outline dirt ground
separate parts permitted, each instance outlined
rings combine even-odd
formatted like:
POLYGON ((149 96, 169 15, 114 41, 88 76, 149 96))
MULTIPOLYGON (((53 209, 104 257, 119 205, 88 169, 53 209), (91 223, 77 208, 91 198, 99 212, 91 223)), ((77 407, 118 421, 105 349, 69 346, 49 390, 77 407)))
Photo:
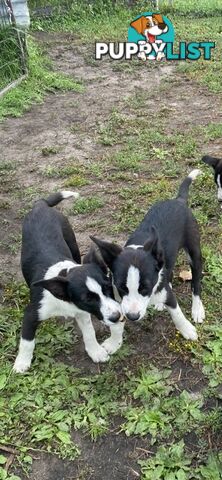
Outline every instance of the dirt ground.
MULTIPOLYGON (((144 116, 149 115, 154 117, 167 109, 168 119, 167 132, 188 130, 191 126, 206 125, 211 121, 221 121, 218 105, 218 99, 206 89, 176 72, 176 65, 162 64, 146 71, 143 66, 130 72, 125 68, 117 68, 115 62, 107 61, 97 62, 93 61, 93 46, 81 45, 76 36, 66 35, 38 33, 37 38, 46 50, 53 62, 53 68, 82 80, 85 87, 84 93, 68 92, 47 95, 43 104, 34 106, 20 118, 8 118, 1 126, 1 161, 10 161, 15 167, 3 183, 0 195, 2 228, 0 232, 0 273, 2 286, 10 279, 21 280, 20 261, 20 242, 22 213, 33 200, 56 189, 61 190, 61 179, 43 175, 48 164, 53 167, 64 165, 73 158, 81 164, 90 165, 100 162, 108 153, 118 151, 118 145, 108 146, 97 141, 99 126, 105 124, 114 107, 126 115, 130 113, 124 99, 138 92, 149 92, 149 97, 144 108, 144 116), (43 147, 59 147, 59 152, 45 157, 42 153, 43 147), (167 89, 167 95, 161 93, 161 89, 169 80, 172 87, 167 89), (14 198, 9 194, 13 186, 14 198)), ((132 437, 128 438, 119 432, 119 423, 115 420, 110 433, 96 441, 93 445, 88 436, 73 432, 73 438, 83 451, 80 458, 73 462, 61 460, 57 457, 45 454, 36 455, 30 480, 80 480, 84 478, 96 480, 133 479, 139 478, 137 461, 144 446, 142 439, 132 437)), ((132 329, 128 327, 126 334, 134 345, 134 354, 126 361, 134 363, 142 356, 149 357, 162 365, 170 364, 176 378, 180 378, 181 389, 185 386, 190 391, 200 391, 203 386, 203 379, 198 367, 194 372, 186 355, 181 359, 174 353, 169 352, 166 346, 166 335, 171 335, 172 327, 169 322, 156 322, 152 320, 148 325, 139 325, 132 329)), ((96 195, 105 199, 105 206, 94 213, 70 216, 70 220, 75 230, 82 254, 86 252, 90 243, 89 234, 97 234, 105 237, 114 238, 122 244, 128 232, 112 235, 110 209, 117 209, 117 199, 113 185, 107 175, 103 178, 81 187, 81 195, 96 195), (95 227, 90 226, 95 219, 95 227)), ((73 346, 73 354, 67 361, 74 364, 78 362, 87 374, 98 372, 99 367, 93 364, 85 355, 81 341, 73 346)), ((220 146, 216 139, 210 153, 216 153, 220 146)), ((104 335, 102 328, 97 327, 99 338, 104 335)), ((182 292, 185 297, 190 288, 185 286, 182 292)), ((64 211, 70 205, 68 201, 61 207, 64 211)), ((119 186, 124 183, 119 180, 119 186)))

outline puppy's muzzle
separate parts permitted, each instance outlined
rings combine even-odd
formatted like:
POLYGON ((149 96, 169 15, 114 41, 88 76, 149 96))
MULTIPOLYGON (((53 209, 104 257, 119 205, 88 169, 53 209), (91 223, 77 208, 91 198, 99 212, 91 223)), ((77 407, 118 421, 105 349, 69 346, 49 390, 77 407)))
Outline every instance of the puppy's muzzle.
POLYGON ((126 316, 127 319, 131 321, 138 321, 140 318, 140 314, 138 313, 133 314, 129 313, 127 313, 126 316))
POLYGON ((109 317, 109 321, 113 323, 115 323, 119 321, 123 321, 120 319, 122 318, 122 314, 119 312, 114 312, 116 313, 112 314, 113 315, 109 317))

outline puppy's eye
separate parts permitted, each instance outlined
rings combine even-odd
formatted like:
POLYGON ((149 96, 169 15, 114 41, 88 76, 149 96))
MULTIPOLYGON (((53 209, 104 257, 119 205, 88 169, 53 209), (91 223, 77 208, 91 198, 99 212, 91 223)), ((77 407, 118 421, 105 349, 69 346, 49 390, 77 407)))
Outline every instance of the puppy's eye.
POLYGON ((150 283, 147 280, 146 283, 141 284, 139 287, 138 292, 143 296, 148 296, 150 291, 151 287, 150 283))
POLYGON ((142 287, 144 288, 139 288, 139 293, 143 296, 148 296, 148 288, 146 287, 142 287))
POLYGON ((108 297, 112 297, 111 298, 113 297, 113 290, 112 286, 108 285, 110 286, 105 285, 107 286, 103 286, 102 290, 104 295, 108 297))
POLYGON ((87 301, 91 301, 98 300, 99 298, 99 297, 96 293, 88 291, 86 295, 86 299, 87 301))

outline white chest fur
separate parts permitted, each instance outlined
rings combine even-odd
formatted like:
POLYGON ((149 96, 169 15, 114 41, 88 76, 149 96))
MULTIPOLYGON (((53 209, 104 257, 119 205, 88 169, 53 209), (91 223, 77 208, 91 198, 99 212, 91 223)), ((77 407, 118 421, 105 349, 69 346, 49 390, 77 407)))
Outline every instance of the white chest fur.
MULTIPOLYGON (((43 295, 42 299, 40 303, 39 316, 39 320, 45 320, 53 316, 64 316, 65 318, 70 317, 74 317, 77 313, 82 312, 72 303, 66 302, 58 299, 51 294, 48 290, 44 289, 43 291, 43 295)), ((48 280, 49 279, 57 276, 61 270, 65 269, 68 271, 78 265, 71 261, 67 260, 57 263, 49 268, 45 274, 44 278, 48 280)))

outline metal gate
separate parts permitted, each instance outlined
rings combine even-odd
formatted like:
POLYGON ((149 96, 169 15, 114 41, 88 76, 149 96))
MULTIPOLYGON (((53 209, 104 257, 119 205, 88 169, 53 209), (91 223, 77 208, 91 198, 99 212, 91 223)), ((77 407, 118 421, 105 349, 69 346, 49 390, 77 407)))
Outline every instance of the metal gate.
POLYGON ((20 28, 16 19, 16 7, 18 12, 22 12, 18 8, 18 1, 17 3, 10 0, 0 0, 0 96, 7 92, 11 88, 15 86, 23 80, 27 75, 27 60, 26 37, 25 29, 20 28))

